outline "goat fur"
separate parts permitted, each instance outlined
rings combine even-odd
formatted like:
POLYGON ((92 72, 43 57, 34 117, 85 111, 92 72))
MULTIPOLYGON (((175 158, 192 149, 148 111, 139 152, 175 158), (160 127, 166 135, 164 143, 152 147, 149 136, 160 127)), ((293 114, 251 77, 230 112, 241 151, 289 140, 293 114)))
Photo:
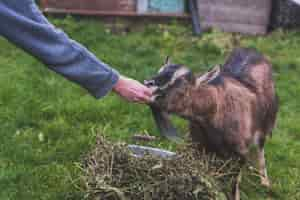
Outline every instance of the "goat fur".
POLYGON ((200 148, 204 148, 207 152, 211 152, 224 157, 228 157, 237 156, 243 160, 247 160, 253 145, 257 150, 256 157, 258 161, 262 184, 269 186, 269 182, 266 172, 264 153, 264 146, 267 136, 272 134, 276 119, 276 115, 278 110, 278 101, 275 89, 275 84, 272 78, 272 66, 268 60, 254 49, 238 48, 233 51, 223 66, 219 68, 218 67, 202 75, 196 75, 190 74, 177 78, 172 85, 162 94, 156 97, 154 104, 164 111, 178 115, 188 120, 190 124, 190 134, 193 142, 200 144, 200 148))
POLYGON ((232 53, 223 67, 219 70, 211 70, 213 71, 200 76, 183 77, 177 80, 173 86, 163 95, 156 99, 155 104, 165 111, 176 114, 190 121, 190 132, 193 142, 200 142, 209 151, 225 156, 231 154, 236 154, 243 157, 248 153, 251 145, 255 144, 262 148, 265 142, 266 136, 271 134, 275 123, 278 106, 274 82, 272 78, 272 67, 268 60, 256 51, 252 49, 239 48, 232 53), (200 78, 201 82, 197 82, 200 78))

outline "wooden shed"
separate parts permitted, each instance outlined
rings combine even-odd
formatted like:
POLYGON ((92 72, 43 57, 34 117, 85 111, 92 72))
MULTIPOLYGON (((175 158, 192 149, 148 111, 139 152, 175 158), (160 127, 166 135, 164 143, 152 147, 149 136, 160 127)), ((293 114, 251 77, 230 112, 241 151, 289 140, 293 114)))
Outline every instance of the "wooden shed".
POLYGON ((268 28, 272 6, 272 0, 197 0, 198 4, 198 9, 201 23, 203 27, 216 27, 229 32, 237 32, 249 34, 265 34, 268 28))
MULTIPOLYGON (((267 33, 272 6, 272 0, 193 0, 196 5, 202 28, 207 28, 211 27, 220 29, 227 32, 236 32, 248 34, 263 34, 267 33)), ((162 6, 164 1, 169 4, 186 4, 188 0, 41 0, 42 2, 41 6, 44 12, 51 13, 62 13, 88 15, 105 16, 116 17, 120 16, 125 17, 138 17, 165 18, 174 17, 182 19, 189 19, 190 15, 182 10, 182 12, 138 12, 139 3, 144 3, 148 5, 155 3, 162 6)), ((195 16, 193 12, 193 16, 195 20, 195 16)))

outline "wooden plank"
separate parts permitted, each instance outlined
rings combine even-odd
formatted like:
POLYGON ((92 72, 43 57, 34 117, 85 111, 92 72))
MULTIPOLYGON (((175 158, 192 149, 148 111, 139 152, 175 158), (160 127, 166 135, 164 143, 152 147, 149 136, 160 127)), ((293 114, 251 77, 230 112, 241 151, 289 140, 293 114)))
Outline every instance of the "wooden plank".
POLYGON ((203 24, 205 29, 206 26, 212 27, 216 27, 229 32, 236 32, 256 34, 265 34, 270 20, 271 8, 272 3, 271 0, 197 0, 201 24, 203 24))
POLYGON ((44 8, 66 9, 73 9, 80 10, 78 9, 89 10, 112 11, 135 11, 136 7, 135 0, 111 0, 107 1, 103 0, 87 0, 89 1, 81 0, 46 0, 44 4, 44 8))
POLYGON ((136 11, 136 1, 134 0, 119 0, 119 10, 126 11, 136 11))
POLYGON ((220 7, 222 6, 217 6, 201 5, 203 6, 199 7, 199 11, 200 17, 202 21, 224 21, 249 24, 265 25, 269 23, 270 10, 266 10, 266 12, 264 12, 250 8, 246 8, 242 9, 240 7, 234 6, 232 7, 228 6, 220 7))
POLYGON ((228 32, 232 32, 248 34, 255 35, 262 34, 266 34, 267 32, 267 27, 262 25, 246 24, 241 24, 228 22, 222 21, 224 22, 204 22, 202 23, 202 27, 206 28, 211 27, 217 27, 223 31, 228 32))
POLYGON ((48 3, 48 0, 41 0, 40 3, 41 8, 43 11, 44 7, 45 9, 48 3))
POLYGON ((181 18, 186 19, 190 18, 190 15, 188 14, 165 13, 141 13, 133 12, 113 11, 103 11, 91 10, 71 9, 59 9, 49 8, 45 8, 44 7, 43 12, 47 13, 60 14, 74 14, 85 15, 92 16, 90 15, 99 16, 118 16, 123 17, 121 16, 128 17, 147 17, 160 18, 164 17, 169 18, 181 18))
POLYGON ((272 1, 273 0, 197 0, 199 5, 200 3, 201 5, 206 4, 222 6, 233 6, 245 8, 255 8, 259 9, 269 7, 271 7, 272 1))
POLYGON ((63 9, 63 8, 67 9, 71 9, 80 8, 81 4, 80 6, 80 1, 78 0, 67 1, 61 0, 63 1, 55 0, 48 0, 46 5, 44 6, 49 7, 58 8, 63 9))

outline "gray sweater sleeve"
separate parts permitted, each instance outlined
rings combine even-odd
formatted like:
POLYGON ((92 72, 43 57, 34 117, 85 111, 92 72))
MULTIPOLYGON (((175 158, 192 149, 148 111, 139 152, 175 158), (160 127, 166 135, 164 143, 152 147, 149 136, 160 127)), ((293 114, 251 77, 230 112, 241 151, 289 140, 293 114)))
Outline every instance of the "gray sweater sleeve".
POLYGON ((47 67, 68 79, 78 84, 89 91, 89 93, 97 98, 105 96, 112 88, 119 79, 119 74, 107 65, 99 60, 90 52, 85 48, 76 42, 70 39, 66 34, 49 23, 32 0, 0 0, 0 34, 19 47, 20 47, 44 63, 47 67))

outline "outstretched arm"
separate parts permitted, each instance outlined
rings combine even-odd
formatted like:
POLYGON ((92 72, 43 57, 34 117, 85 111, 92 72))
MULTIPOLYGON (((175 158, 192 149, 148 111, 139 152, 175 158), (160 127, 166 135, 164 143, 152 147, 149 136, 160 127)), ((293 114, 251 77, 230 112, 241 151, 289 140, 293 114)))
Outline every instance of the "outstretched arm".
POLYGON ((36 5, 32 0, 0 0, 0 34, 16 45, 37 58, 52 70, 72 81, 78 84, 89 91, 89 93, 98 98, 105 96, 110 91, 113 89, 123 97, 130 101, 144 102, 148 101, 149 91, 141 84, 133 80, 122 77, 114 70, 104 63, 99 60, 85 48, 76 42, 72 40, 62 31, 54 27, 42 14, 36 5), (134 87, 136 92, 125 92, 128 90, 132 91, 134 87))

